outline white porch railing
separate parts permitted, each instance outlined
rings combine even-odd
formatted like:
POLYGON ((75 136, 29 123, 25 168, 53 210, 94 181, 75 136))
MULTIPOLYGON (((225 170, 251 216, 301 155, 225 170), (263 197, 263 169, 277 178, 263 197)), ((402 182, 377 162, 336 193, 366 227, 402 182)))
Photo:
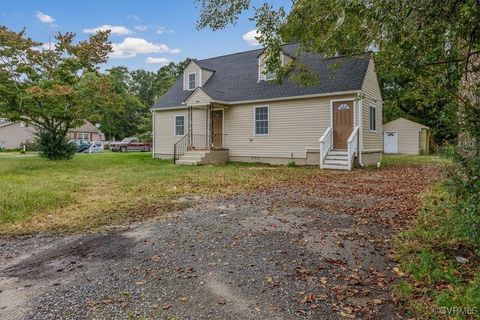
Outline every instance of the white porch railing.
POLYGON ((324 160, 330 150, 331 150, 332 146, 333 139, 332 134, 333 134, 332 127, 328 127, 320 138, 319 140, 320 146, 320 168, 323 168, 324 162, 324 160))
POLYGON ((353 161, 354 157, 358 154, 359 144, 359 128, 358 126, 353 129, 353 130, 350 136, 347 141, 348 148, 347 152, 348 158, 348 170, 351 170, 352 168, 353 161))

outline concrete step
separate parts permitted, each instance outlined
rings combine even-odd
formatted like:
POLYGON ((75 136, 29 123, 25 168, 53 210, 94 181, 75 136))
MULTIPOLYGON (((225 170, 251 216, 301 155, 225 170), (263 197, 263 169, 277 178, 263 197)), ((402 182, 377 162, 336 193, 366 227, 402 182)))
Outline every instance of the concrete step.
POLYGON ((176 161, 176 164, 181 165, 196 165, 201 161, 193 160, 188 160, 180 159, 176 161))
POLYGON ((191 155, 184 155, 182 156, 181 156, 179 160, 189 160, 196 161, 200 162, 203 158, 203 156, 191 155))
POLYGON ((207 152, 203 151, 187 151, 182 155, 185 156, 196 156, 203 157, 205 156, 207 152))
POLYGON ((348 170, 348 166, 347 164, 343 165, 335 164, 323 164, 322 168, 325 169, 342 170, 348 170))

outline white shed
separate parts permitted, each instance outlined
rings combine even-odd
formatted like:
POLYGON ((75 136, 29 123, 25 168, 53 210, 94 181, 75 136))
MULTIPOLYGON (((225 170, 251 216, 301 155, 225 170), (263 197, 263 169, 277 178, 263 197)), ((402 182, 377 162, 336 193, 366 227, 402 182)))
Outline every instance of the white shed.
POLYGON ((391 154, 410 154, 415 155, 424 154, 428 154, 429 146, 429 132, 428 134, 429 127, 404 118, 400 118, 384 124, 384 153, 391 154))

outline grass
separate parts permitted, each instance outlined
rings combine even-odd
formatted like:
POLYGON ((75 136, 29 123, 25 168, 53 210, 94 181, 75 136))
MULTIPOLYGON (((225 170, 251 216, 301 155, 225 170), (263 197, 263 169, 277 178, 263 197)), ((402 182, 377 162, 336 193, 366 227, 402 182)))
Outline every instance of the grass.
POLYGON ((441 182, 437 186, 423 195, 417 219, 411 229, 400 234, 396 240, 395 247, 401 270, 407 274, 395 287, 395 293, 406 309, 416 319, 475 319, 480 318, 480 259, 478 244, 473 243, 464 235, 466 228, 466 219, 454 211, 455 198, 441 182), (466 263, 457 262, 457 257, 468 258, 466 263))
POLYGON ((187 205, 188 201, 177 201, 178 197, 185 195, 213 196, 223 194, 233 194, 284 182, 294 178, 299 179, 313 173, 322 174, 319 170, 308 168, 297 168, 277 167, 246 164, 232 164, 220 166, 174 166, 171 161, 152 159, 150 153, 105 153, 77 155, 71 160, 54 162, 37 157, 0 157, 0 234, 25 234, 37 232, 59 231, 72 232, 95 229, 102 226, 134 221, 149 216, 156 216, 187 205))
MULTIPOLYGON (((189 201, 179 201, 179 197, 187 195, 213 196, 234 194, 285 183, 292 180, 306 179, 310 176, 330 173, 311 167, 270 166, 246 163, 239 163, 217 166, 174 166, 171 161, 152 159, 150 153, 130 153, 124 154, 107 152, 102 154, 81 154, 68 161, 50 161, 36 156, 24 157, 0 156, 0 235, 14 235, 41 232, 75 232, 98 229, 105 226, 120 224, 155 216, 159 217, 166 213, 189 205, 189 201)), ((402 157, 387 156, 383 163, 387 167, 392 165, 437 162, 436 157, 402 157)))
POLYGON ((439 156, 433 155, 383 155, 381 167, 385 167, 403 165, 443 165, 448 163, 448 160, 439 156))

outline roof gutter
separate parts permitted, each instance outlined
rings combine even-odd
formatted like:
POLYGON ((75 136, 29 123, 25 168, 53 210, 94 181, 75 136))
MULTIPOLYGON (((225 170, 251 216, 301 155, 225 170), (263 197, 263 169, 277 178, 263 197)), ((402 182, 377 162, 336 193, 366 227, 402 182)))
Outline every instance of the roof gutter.
POLYGON ((252 103, 262 102, 279 101, 291 100, 312 98, 329 96, 338 95, 342 95, 357 94, 361 92, 361 90, 350 90, 352 91, 347 91, 333 92, 318 94, 305 95, 295 96, 291 96, 275 98, 258 99, 250 100, 245 100, 229 102, 220 100, 212 100, 212 103, 215 103, 227 105, 234 105, 252 103))
MULTIPOLYGON (((225 105, 234 105, 254 103, 259 103, 275 101, 284 101, 289 100, 304 99, 322 97, 341 95, 354 95, 362 92, 359 90, 351 90, 349 91, 344 91, 332 92, 317 94, 306 95, 294 96, 290 96, 275 98, 258 99, 246 100, 235 101, 231 102, 220 100, 211 100, 211 103, 215 103, 225 105)), ((149 109, 153 111, 162 110, 170 110, 186 108, 188 105, 184 102, 181 104, 185 103, 183 106, 168 107, 154 108, 149 109)))

